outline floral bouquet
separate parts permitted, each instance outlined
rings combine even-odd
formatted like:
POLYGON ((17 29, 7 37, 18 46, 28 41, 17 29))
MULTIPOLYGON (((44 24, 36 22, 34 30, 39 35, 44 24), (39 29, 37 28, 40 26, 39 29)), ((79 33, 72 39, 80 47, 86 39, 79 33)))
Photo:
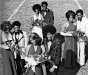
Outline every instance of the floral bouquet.
POLYGON ((81 40, 80 39, 84 41, 88 41, 86 40, 88 39, 84 32, 78 30, 73 33, 74 38, 75 36, 77 40, 81 40))
POLYGON ((27 63, 25 66, 27 68, 32 67, 30 68, 34 71, 32 72, 35 72, 35 66, 41 63, 42 58, 43 59, 42 55, 34 54, 32 55, 27 56, 29 57, 24 57, 24 58, 27 63))

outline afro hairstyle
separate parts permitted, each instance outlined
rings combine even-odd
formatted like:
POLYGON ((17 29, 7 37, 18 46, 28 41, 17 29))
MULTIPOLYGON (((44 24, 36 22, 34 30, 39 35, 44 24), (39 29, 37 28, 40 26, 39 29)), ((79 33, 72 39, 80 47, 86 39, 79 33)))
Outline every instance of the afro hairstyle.
POLYGON ((37 8, 40 12, 41 10, 41 5, 39 4, 35 4, 34 6, 33 4, 32 10, 33 8, 34 13, 37 8))
POLYGON ((55 34, 56 32, 56 28, 52 25, 47 25, 43 27, 43 33, 45 37, 47 33, 55 34))

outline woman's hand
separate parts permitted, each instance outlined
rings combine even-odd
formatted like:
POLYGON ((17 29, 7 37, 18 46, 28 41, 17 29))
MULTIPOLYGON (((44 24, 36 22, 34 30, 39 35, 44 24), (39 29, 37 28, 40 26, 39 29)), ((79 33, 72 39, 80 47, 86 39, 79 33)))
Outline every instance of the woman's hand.
POLYGON ((48 59, 51 59, 51 56, 48 56, 48 59))
POLYGON ((49 71, 52 73, 53 71, 54 73, 55 68, 53 66, 49 71))

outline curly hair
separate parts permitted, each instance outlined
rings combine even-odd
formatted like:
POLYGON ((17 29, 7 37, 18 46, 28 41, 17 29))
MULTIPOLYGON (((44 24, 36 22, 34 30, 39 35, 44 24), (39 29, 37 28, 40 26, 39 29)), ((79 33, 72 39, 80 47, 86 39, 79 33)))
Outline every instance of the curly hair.
POLYGON ((34 13, 37 8, 40 12, 41 10, 41 5, 39 4, 35 4, 34 6, 33 4, 32 10, 33 8, 34 13))
POLYGON ((69 20, 69 17, 72 16, 74 20, 76 15, 74 11, 70 10, 68 10, 65 15, 68 20, 69 20))
POLYGON ((11 21, 3 21, 0 26, 0 29, 3 31, 7 31, 5 30, 9 29, 9 32, 12 28, 12 26, 10 22, 11 21))
POLYGON ((45 38, 46 36, 47 33, 55 34, 56 32, 56 28, 52 25, 45 25, 47 26, 43 26, 43 33, 45 38))

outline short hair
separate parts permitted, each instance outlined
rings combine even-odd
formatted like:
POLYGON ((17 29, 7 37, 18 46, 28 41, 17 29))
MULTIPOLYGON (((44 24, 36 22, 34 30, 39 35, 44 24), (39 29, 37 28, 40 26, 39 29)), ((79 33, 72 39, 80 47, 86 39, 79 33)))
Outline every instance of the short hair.
POLYGON ((48 3, 45 1, 44 1, 41 3, 42 7, 45 3, 46 6, 48 6, 48 3))
POLYGON ((14 21, 12 24, 13 27, 16 26, 20 27, 21 25, 22 24, 18 21, 14 21))
POLYGON ((40 12, 41 10, 41 5, 39 4, 35 4, 34 6, 33 4, 32 10, 33 8, 34 13, 37 8, 40 12))
POLYGON ((65 15, 68 20, 70 16, 72 16, 74 20, 76 15, 74 11, 70 10, 68 10, 65 15))
POLYGON ((6 31, 9 27, 9 30, 11 30, 12 26, 10 22, 11 21, 3 21, 0 26, 0 28, 2 31, 6 31))
POLYGON ((80 13, 83 15, 83 10, 82 9, 78 9, 76 12, 76 16, 79 12, 80 13))

